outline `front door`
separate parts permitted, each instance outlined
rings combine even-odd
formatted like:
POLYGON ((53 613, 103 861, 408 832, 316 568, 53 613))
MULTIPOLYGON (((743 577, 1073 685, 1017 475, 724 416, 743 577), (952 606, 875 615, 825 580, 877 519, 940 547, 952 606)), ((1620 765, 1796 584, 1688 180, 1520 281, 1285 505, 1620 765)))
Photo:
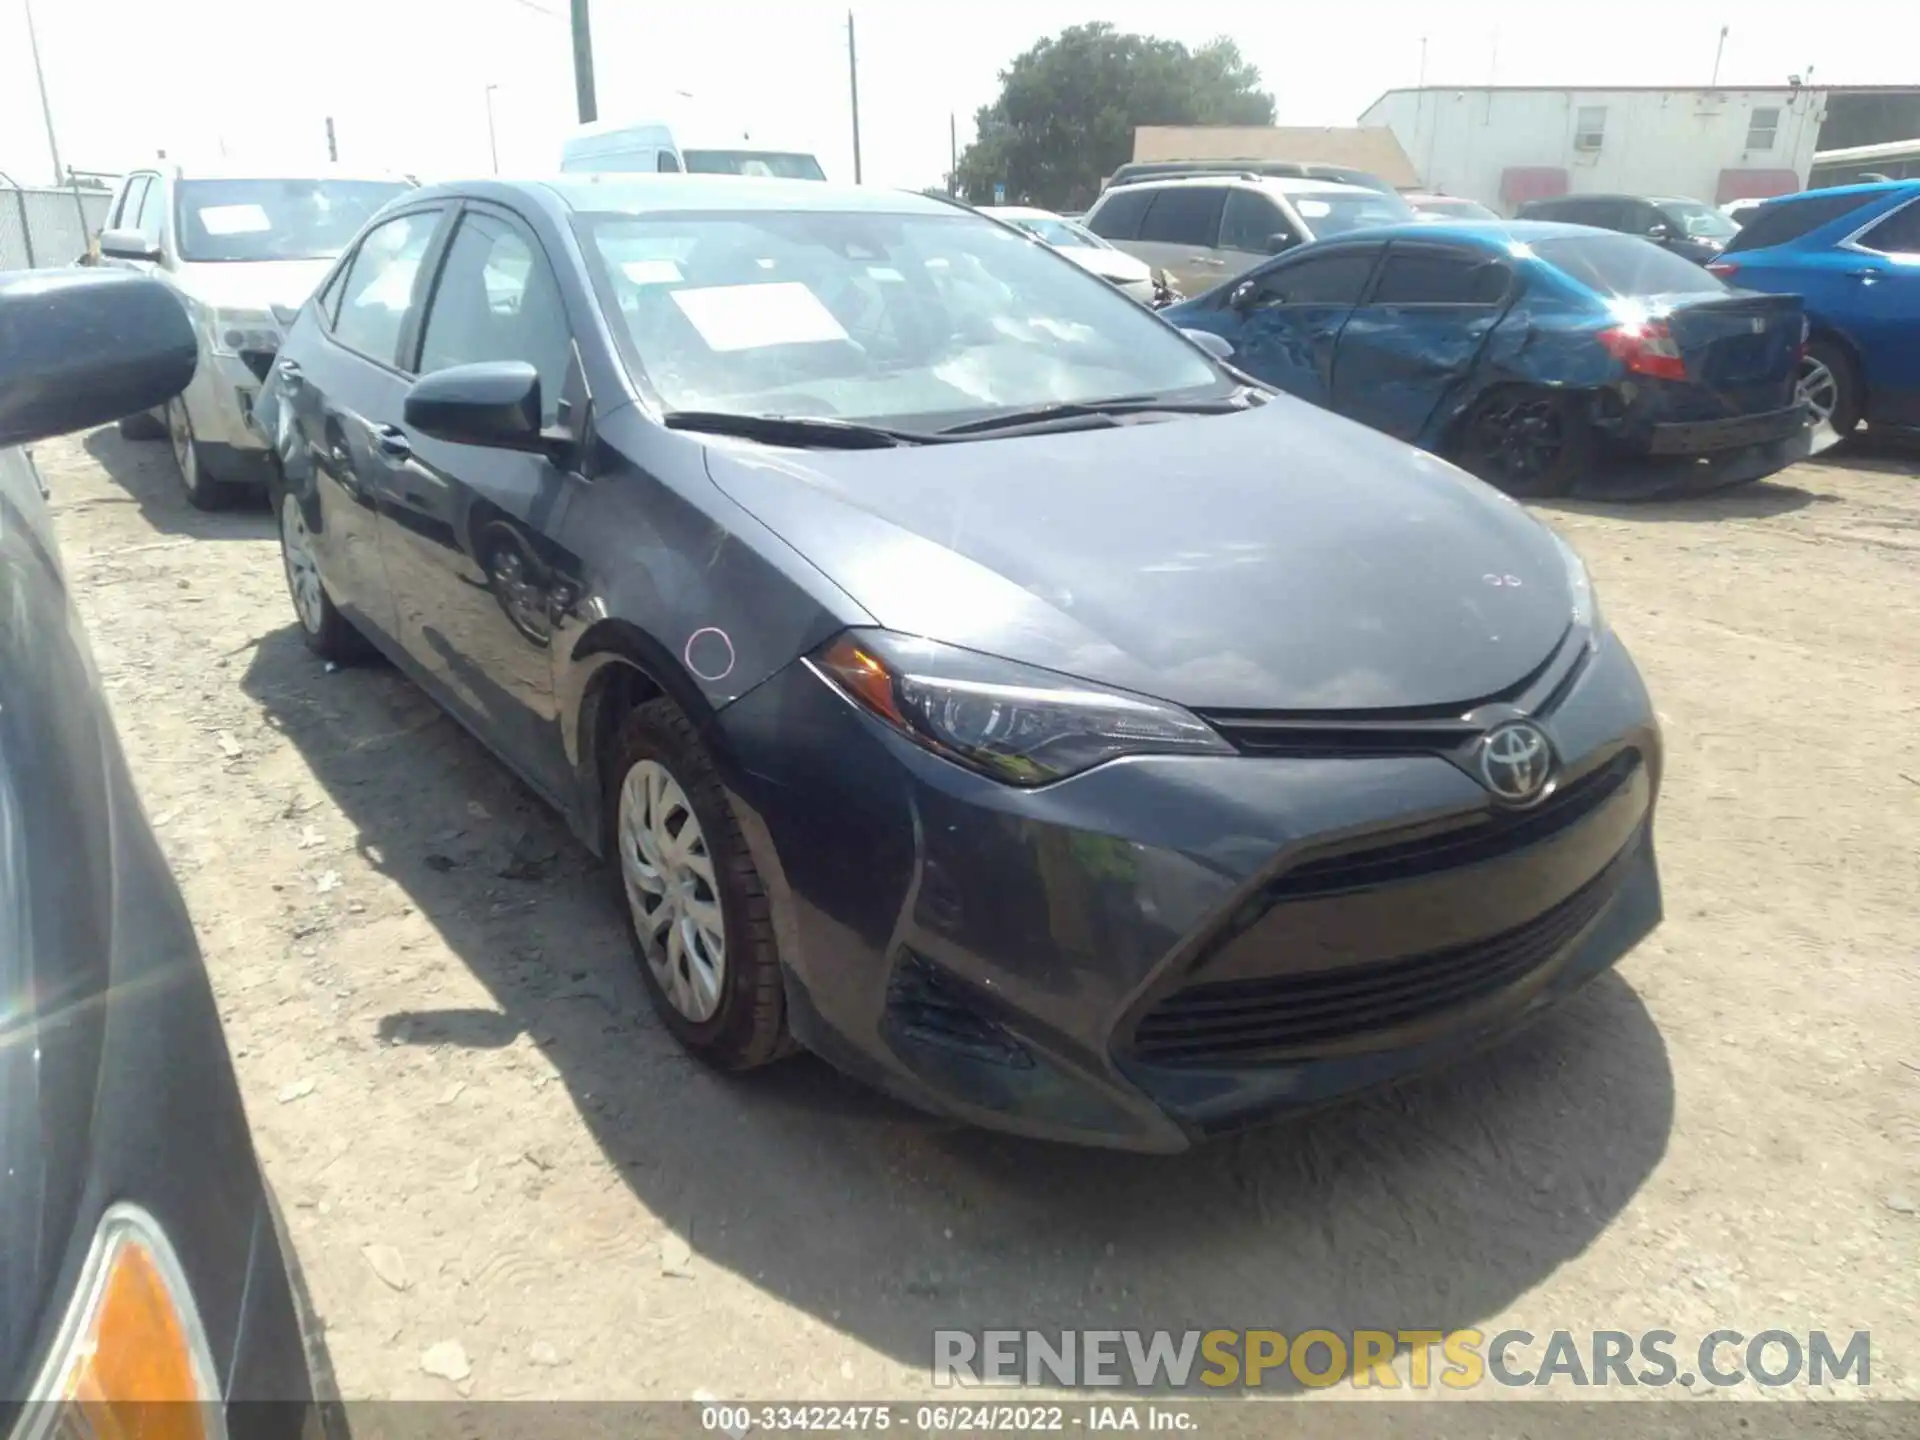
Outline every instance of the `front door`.
POLYGON ((1141 222, 1133 253, 1171 276, 1180 290, 1189 297, 1213 288, 1229 277, 1226 261, 1218 248, 1220 227, 1227 186, 1181 183, 1156 189, 1141 222))
POLYGON ((1381 246, 1360 244, 1287 260, 1251 275, 1235 293, 1238 324, 1225 332, 1235 345, 1234 364, 1265 381, 1317 405, 1330 406, 1336 349, 1343 327, 1365 290, 1381 246))
POLYGON ((1355 308, 1341 334, 1334 370, 1334 409, 1399 439, 1420 443, 1444 401, 1467 385, 1483 346, 1509 305, 1514 282, 1513 270, 1494 252, 1422 242, 1392 243, 1365 303, 1355 308))
MULTIPOLYGON (((404 451, 382 496, 382 544, 395 587, 400 642, 434 689, 533 783, 553 795, 566 794, 569 778, 556 713, 550 645, 554 619, 578 588, 578 563, 552 542, 578 481, 542 455, 439 441, 406 426, 397 406, 389 415, 404 451)), ((468 363, 515 360, 531 363, 540 375, 544 426, 555 426, 563 401, 582 389, 572 363, 574 330, 548 257, 528 227, 504 210, 470 204, 463 211, 445 253, 420 330, 417 369, 420 376, 468 363)))

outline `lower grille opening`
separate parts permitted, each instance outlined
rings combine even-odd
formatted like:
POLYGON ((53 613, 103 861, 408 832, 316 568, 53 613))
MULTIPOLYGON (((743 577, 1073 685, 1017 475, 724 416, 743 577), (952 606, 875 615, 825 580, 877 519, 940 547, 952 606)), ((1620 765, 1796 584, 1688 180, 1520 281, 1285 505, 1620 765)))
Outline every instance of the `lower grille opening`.
POLYGON ((1550 961, 1607 907, 1622 882, 1636 843, 1573 894, 1530 921, 1485 940, 1376 963, 1227 982, 1194 985, 1178 990, 1155 1006, 1138 1024, 1131 1048, 1134 1058, 1149 1064, 1230 1068, 1297 1060, 1326 1045, 1432 1018, 1497 993, 1550 961))
POLYGON ((1025 1046, 993 1016, 991 1002, 966 983, 913 951, 903 951, 889 982, 884 1028, 891 1039, 938 1047, 977 1060, 1017 1068, 1031 1068, 1035 1062, 1025 1046))

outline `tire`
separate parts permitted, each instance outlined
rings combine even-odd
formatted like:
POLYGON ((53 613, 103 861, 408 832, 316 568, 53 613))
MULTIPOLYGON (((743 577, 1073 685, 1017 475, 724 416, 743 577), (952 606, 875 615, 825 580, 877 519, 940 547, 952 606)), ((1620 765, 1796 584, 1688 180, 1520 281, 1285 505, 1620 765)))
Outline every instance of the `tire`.
POLYGON ((365 657, 371 648, 365 638, 335 607, 321 579, 310 533, 296 495, 279 485, 272 488, 284 571, 294 611, 307 647, 322 660, 344 665, 365 657))
POLYGON ((1490 392, 1474 403, 1459 426, 1454 457, 1467 470, 1515 498, 1547 498, 1563 495, 1588 472, 1593 460, 1594 437, 1578 396, 1551 390, 1509 388, 1490 392))
POLYGON ((719 1069, 734 1071, 756 1068, 791 1052, 782 976, 765 889, 705 747, 688 717, 668 698, 642 703, 626 716, 616 736, 605 777, 606 850, 613 887, 650 997, 664 1024, 685 1049, 719 1069), (719 918, 719 964, 713 965, 712 929, 682 907, 689 904, 719 918), (662 834, 679 848, 679 854, 659 849, 662 834), (688 826, 697 826, 696 838, 688 845, 688 826))
POLYGON ((1815 406, 1816 424, 1823 415, 1837 437, 1844 438, 1857 428, 1861 418, 1861 388, 1856 367, 1850 354, 1840 344, 1826 337, 1816 337, 1808 344, 1798 379, 1797 397, 1815 406))
POLYGON ((183 402, 176 398, 167 402, 165 409, 165 430, 188 503, 198 510, 211 511, 223 508, 233 498, 230 488, 211 478, 205 470, 202 449, 194 437, 190 417, 183 402))
POLYGON ((117 429, 120 436, 128 440, 145 441, 167 438, 167 431, 163 422, 147 410, 120 419, 117 423, 117 429))

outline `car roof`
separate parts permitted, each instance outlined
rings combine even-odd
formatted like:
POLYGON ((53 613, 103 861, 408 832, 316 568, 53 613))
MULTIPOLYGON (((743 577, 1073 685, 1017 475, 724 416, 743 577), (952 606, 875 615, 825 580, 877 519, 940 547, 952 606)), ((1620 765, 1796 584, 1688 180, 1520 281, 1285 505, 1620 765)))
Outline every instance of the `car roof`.
POLYGON ((1894 194, 1914 190, 1920 190, 1920 177, 1901 180, 1869 182, 1840 186, 1822 187, 1770 198, 1768 204, 1801 200, 1817 196, 1894 194))
POLYGON ((1058 213, 1036 207, 1016 206, 982 206, 977 208, 980 213, 1002 219, 1064 219, 1058 213))
POLYGON ((315 166, 310 163, 295 163, 279 166, 222 162, 209 165, 162 161, 150 166, 137 167, 131 173, 158 173, 164 178, 187 181, 204 180, 313 180, 412 184, 408 176, 392 170, 365 170, 326 165, 315 166))
POLYGON ((1224 164, 1219 172, 1201 174, 1158 177, 1134 182, 1104 192, 1103 197, 1121 191, 1142 192, 1165 188, 1236 184, 1274 190, 1284 194, 1349 194, 1357 196, 1374 196, 1382 193, 1371 188, 1337 181, 1300 177, 1267 176, 1234 171, 1230 162, 1224 164))
POLYGON ((1452 242, 1509 253, 1514 245, 1528 245, 1542 240, 1567 239, 1623 238, 1610 231, 1597 231, 1593 227, 1561 222, 1492 219, 1488 220, 1448 220, 1390 224, 1345 232, 1291 253, 1316 253, 1336 245, 1397 240, 1432 242, 1452 242))
POLYGON ((1400 192, 1402 198, 1410 203, 1429 202, 1464 203, 1484 206, 1484 202, 1479 202, 1471 197, 1450 195, 1436 192, 1400 192))
POLYGON ((967 212, 963 205, 914 191, 817 181, 729 175, 602 173, 583 172, 530 180, 484 179, 431 185, 408 198, 413 201, 466 197, 537 205, 560 218, 572 213, 646 215, 694 211, 747 212, 784 211, 948 215, 967 212))

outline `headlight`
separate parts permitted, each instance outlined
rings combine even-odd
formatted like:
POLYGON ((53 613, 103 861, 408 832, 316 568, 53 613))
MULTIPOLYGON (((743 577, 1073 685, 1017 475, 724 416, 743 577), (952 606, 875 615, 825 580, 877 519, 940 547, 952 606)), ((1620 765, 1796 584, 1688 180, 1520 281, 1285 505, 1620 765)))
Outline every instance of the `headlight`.
POLYGON ((1550 531, 1566 568, 1568 580, 1573 599, 1573 624, 1587 632, 1590 646, 1596 646, 1605 633, 1605 621, 1598 605, 1597 596, 1585 563, 1574 549, 1558 534, 1550 531))
POLYGON ((994 779, 1021 787, 1045 784, 1123 755, 1155 753, 1234 754, 1233 747, 1204 723, 1179 707, 946 645, 880 631, 848 631, 808 660, 811 667, 853 700, 916 744, 994 779))
POLYGON ((223 1440, 225 1432, 220 1389, 208 1344, 179 1262, 154 1219, 135 1205, 112 1206, 102 1221, 47 1364, 34 1387, 21 1440, 63 1440, 67 1437, 165 1436, 169 1440, 223 1440))
POLYGON ((244 350, 277 351, 281 340, 279 326, 270 312, 262 311, 200 307, 197 314, 212 354, 230 357, 244 350))

